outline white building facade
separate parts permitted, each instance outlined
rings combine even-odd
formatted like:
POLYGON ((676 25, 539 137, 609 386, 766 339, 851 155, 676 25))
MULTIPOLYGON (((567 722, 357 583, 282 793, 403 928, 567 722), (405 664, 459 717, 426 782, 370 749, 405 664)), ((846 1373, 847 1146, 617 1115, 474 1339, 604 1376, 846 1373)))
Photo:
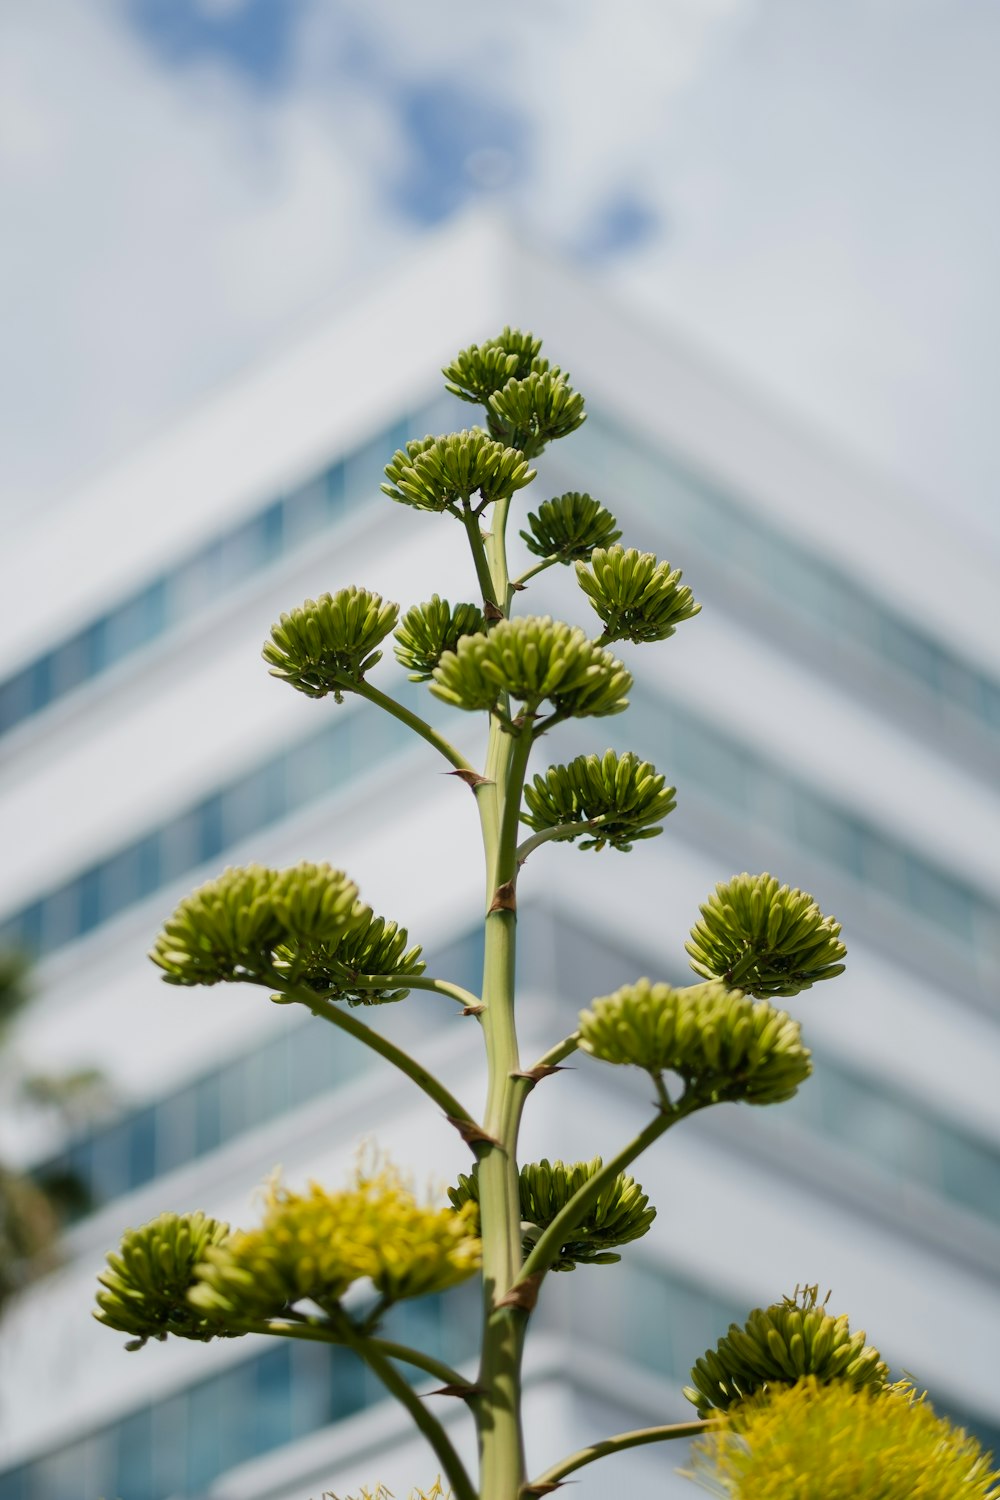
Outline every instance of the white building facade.
MULTIPOLYGON (((544 456, 522 511, 565 489, 587 490, 616 514, 626 541, 681 566, 704 611, 664 645, 621 649, 636 678, 630 713, 554 734, 550 759, 616 746, 652 760, 679 792, 663 835, 623 855, 555 845, 533 854, 520 879, 521 1054, 532 1059, 573 1028, 581 1006, 640 974, 683 981, 685 937, 711 887, 740 870, 772 870, 843 921, 848 974, 789 1003, 814 1051, 815 1074, 792 1103, 767 1110, 725 1106, 673 1131, 633 1169, 659 1211, 653 1230, 612 1266, 552 1278, 529 1343, 529 1459, 536 1472, 586 1440, 690 1412, 679 1390, 693 1361, 737 1318, 809 1280, 946 1409, 996 1442, 1000 1410, 993 1355, 1000 1332, 1000 654, 997 565, 657 334, 634 324, 559 267, 539 263, 489 228, 471 223, 430 246, 420 261, 65 506, 9 540, 4 560, 0 759, 0 937, 37 951, 40 995, 15 1034, 17 1065, 38 1072, 98 1064, 122 1100, 118 1116, 77 1136, 9 1110, 6 1154, 43 1175, 70 1172, 86 1187, 90 1208, 68 1231, 64 1266, 23 1297, 4 1322, 0 1358, 0 1500, 299 1500, 383 1481, 399 1494, 435 1478, 434 1459, 346 1352, 251 1338, 123 1352, 121 1339, 90 1320, 95 1277, 124 1228, 171 1208, 253 1222, 252 1189, 279 1164, 289 1181, 341 1182, 361 1140, 373 1138, 419 1181, 445 1182, 469 1162, 460 1140, 405 1080, 334 1032, 236 986, 191 992, 163 986, 144 954, 178 898, 228 864, 328 859, 358 880, 363 897, 425 946, 429 972, 478 988, 482 886, 473 800, 425 746, 361 702, 313 703, 269 678, 258 650, 281 610, 354 581, 402 603, 476 597, 461 527, 396 506, 379 493, 383 465, 407 437, 469 425, 475 413, 441 393, 440 366, 507 323, 532 328, 588 399, 588 424, 544 456)), ((609 1156, 648 1119, 647 1087, 586 1061, 536 1087, 526 1110, 522 1158, 609 1156)), ((478 1025, 433 995, 415 995, 373 1017, 475 1104, 485 1087, 478 1025)), ((671 1448, 644 1448, 582 1471, 580 1494, 693 1495, 671 1448)), ((473 1351, 477 1298, 468 1290, 402 1308, 396 1328, 462 1367, 473 1351)), ((481 727, 413 688, 389 659, 372 678, 416 702, 476 757, 481 727)), ((586 620, 584 598, 551 571, 528 587, 530 611, 586 620)), ((459 1403, 438 1399, 458 1445, 472 1454, 472 1429, 459 1403)))

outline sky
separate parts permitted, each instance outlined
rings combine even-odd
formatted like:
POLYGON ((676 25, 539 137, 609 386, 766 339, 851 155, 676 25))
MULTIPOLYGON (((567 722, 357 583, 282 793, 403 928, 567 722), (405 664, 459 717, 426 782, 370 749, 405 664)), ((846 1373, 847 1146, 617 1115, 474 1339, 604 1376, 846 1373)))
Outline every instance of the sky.
POLYGON ((578 262, 619 301, 681 336, 783 409, 913 494, 915 525, 927 504, 1000 554, 1000 426, 994 414, 1000 362, 1000 175, 994 168, 1000 121, 1000 10, 993 0, 513 0, 494 6, 433 0, 8 0, 0 9, 0 511, 9 518, 34 517, 203 399, 406 257, 424 234, 482 202, 500 210, 535 247, 578 262))

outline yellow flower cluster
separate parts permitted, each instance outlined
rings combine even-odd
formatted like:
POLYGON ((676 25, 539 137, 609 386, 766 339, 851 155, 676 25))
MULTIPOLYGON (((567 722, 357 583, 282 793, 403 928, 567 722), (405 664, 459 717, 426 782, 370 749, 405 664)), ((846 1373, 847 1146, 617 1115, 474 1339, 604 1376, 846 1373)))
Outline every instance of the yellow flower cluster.
MULTIPOLYGON (((428 1491, 416 1488, 411 1491, 410 1500, 451 1500, 450 1493, 446 1495, 439 1478, 428 1491)), ((363 1486, 357 1497, 345 1497, 345 1500, 395 1500, 392 1492, 380 1482, 373 1491, 363 1486)), ((323 1496, 323 1500, 338 1500, 340 1498, 327 1491, 323 1496)))
POLYGON ((1000 1500, 1000 1474, 976 1440, 934 1413, 932 1406, 905 1381, 881 1392, 854 1388, 843 1380, 824 1385, 810 1375, 792 1386, 774 1389, 732 1408, 724 1427, 699 1440, 694 1449, 692 1477, 725 1500, 854 1500, 872 1496, 882 1500, 1000 1500))
POLYGON ((480 1265, 481 1247, 473 1226, 474 1210, 422 1206, 394 1169, 386 1167, 371 1175, 360 1173, 354 1185, 340 1192, 330 1192, 314 1183, 302 1194, 272 1186, 261 1227, 233 1233, 225 1243, 210 1249, 198 1270, 199 1280, 188 1299, 205 1317, 224 1323, 273 1317, 302 1299, 327 1306, 338 1300, 354 1282, 370 1278, 379 1294, 392 1301, 441 1291, 473 1275, 480 1265))

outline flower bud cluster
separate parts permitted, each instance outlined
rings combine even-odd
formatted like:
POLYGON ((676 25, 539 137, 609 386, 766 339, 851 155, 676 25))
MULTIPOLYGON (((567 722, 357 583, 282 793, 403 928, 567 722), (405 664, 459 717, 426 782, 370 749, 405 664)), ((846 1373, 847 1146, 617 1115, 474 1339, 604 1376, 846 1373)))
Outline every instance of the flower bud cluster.
POLYGON ((713 1351, 707 1351, 691 1370, 692 1385, 684 1393, 704 1417, 714 1410, 723 1410, 770 1386, 793 1384, 805 1376, 812 1376, 822 1384, 840 1380, 853 1389, 881 1390, 888 1382, 888 1369, 875 1348, 867 1345, 864 1331, 851 1334, 847 1315, 831 1316, 818 1301, 816 1287, 807 1287, 764 1310, 754 1309, 742 1329, 734 1322, 713 1351))
POLYGON ((483 505, 501 499, 507 499, 536 477, 522 452, 495 440, 482 428, 473 428, 456 433, 411 442, 396 452, 385 470, 389 483, 381 485, 382 491, 392 499, 415 508, 432 512, 455 511, 460 504, 468 505, 473 495, 479 493, 483 505))
MULTIPOLYGON (((597 1200, 569 1233, 550 1269, 557 1271, 571 1271, 579 1264, 611 1264, 621 1259, 612 1249, 645 1235, 657 1214, 639 1184, 623 1172, 603 1189, 597 1200)), ((590 1161, 571 1164, 544 1159, 521 1166, 519 1180, 520 1214, 525 1231, 522 1248, 526 1256, 542 1231, 546 1230, 569 1201, 603 1169, 603 1158, 597 1157, 590 1161)), ((479 1194, 478 1171, 475 1167, 470 1175, 460 1174, 457 1185, 448 1192, 455 1209, 474 1204, 478 1213, 479 1194)))
POLYGON ((553 766, 524 787, 526 809, 521 820, 536 831, 568 824, 581 824, 579 829, 560 836, 576 840, 584 830, 591 835, 579 842, 580 849, 602 849, 606 844, 627 852, 634 841, 654 837, 662 833, 661 821, 676 807, 675 788, 666 786, 664 776, 629 751, 620 756, 610 749, 602 755, 579 756, 567 765, 553 766), (585 826, 595 819, 601 819, 598 827, 590 831, 585 826))
POLYGON ((407 931, 377 916, 358 897, 358 887, 344 873, 326 864, 303 863, 280 872, 260 865, 229 869, 184 898, 159 935, 150 956, 169 983, 188 986, 243 980, 273 985, 282 980, 358 1002, 403 998, 408 990, 354 991, 350 983, 363 974, 393 975, 401 979, 424 972, 419 947, 407 948, 407 931))
POLYGON ((655 555, 617 545, 597 549, 592 554, 589 563, 577 562, 576 569, 579 584, 606 627, 603 639, 608 642, 624 639, 639 643, 666 639, 674 633, 677 625, 700 612, 701 605, 695 601, 689 587, 680 585, 681 569, 672 569, 668 562, 658 562, 655 555))
POLYGON ((140 1228, 126 1230, 117 1254, 109 1254, 107 1268, 99 1280, 102 1290, 97 1293, 98 1310, 93 1315, 105 1326, 135 1336, 130 1348, 139 1348, 152 1338, 163 1340, 168 1334, 203 1341, 220 1334, 219 1326, 206 1324, 204 1317, 188 1302, 188 1294, 197 1279, 196 1268, 213 1248, 224 1244, 229 1234, 229 1226, 198 1212, 184 1215, 165 1213, 140 1228))
POLYGON ((545 617, 524 616, 498 622, 488 635, 470 635, 459 640, 455 651, 444 654, 435 670, 431 691, 444 700, 467 710, 492 710, 503 693, 519 701, 529 715, 535 713, 542 702, 548 701, 561 717, 604 716, 625 710, 632 676, 609 652, 591 642, 580 628, 545 617))
POLYGON ((453 607, 435 593, 430 601, 413 606, 403 617, 395 633, 394 654, 401 665, 409 670, 411 682, 429 681, 444 652, 455 651, 460 639, 467 635, 485 633, 486 625, 483 613, 476 604, 458 603, 453 607))
POLYGON ((460 351, 451 364, 443 369, 448 391, 463 401, 486 405, 491 395, 502 388, 512 378, 520 380, 532 372, 541 348, 541 341, 532 335, 506 326, 498 337, 460 351))
POLYGON ((810 1053, 802 1044, 799 1024, 765 1001, 754 1001, 718 982, 679 989, 642 979, 596 1001, 580 1014, 580 1047, 598 1059, 614 1064, 638 1066, 657 1076, 667 1071, 678 1075, 700 1102, 742 1101, 754 1104, 776 1103, 791 1097, 811 1072, 810 1053))
POLYGON ((537 556, 556 559, 563 563, 589 559, 595 548, 606 547, 617 540, 622 534, 613 515, 587 493, 567 492, 540 504, 537 513, 528 513, 527 522, 530 530, 519 532, 530 552, 537 556))
POLYGON ((510 446, 533 456, 538 455, 547 443, 568 435, 586 420, 583 396, 574 391, 558 367, 541 369, 548 362, 540 361, 524 379, 510 379, 504 386, 489 397, 487 419, 491 435, 510 446))
POLYGON ((288 612, 272 627, 271 638, 261 651, 273 674, 310 697, 319 698, 331 692, 342 702, 342 691, 357 683, 381 658, 381 652, 374 649, 395 627, 399 611, 398 604, 383 601, 380 595, 352 585, 332 595, 327 593, 288 612))
POLYGON ((723 978, 726 983, 758 996, 792 996, 822 980, 832 978, 844 971, 845 944, 840 940, 841 925, 832 917, 825 917, 811 895, 779 884, 771 874, 751 875, 744 873, 719 886, 700 909, 702 915, 686 945, 693 971, 707 978, 723 978))

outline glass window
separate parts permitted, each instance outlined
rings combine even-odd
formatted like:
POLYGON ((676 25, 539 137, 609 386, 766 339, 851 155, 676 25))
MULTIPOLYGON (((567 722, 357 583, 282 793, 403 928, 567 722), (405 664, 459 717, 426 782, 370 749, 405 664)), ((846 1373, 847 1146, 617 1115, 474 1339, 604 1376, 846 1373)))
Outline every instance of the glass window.
POLYGON ((155 1106, 154 1127, 155 1151, 155 1175, 161 1175, 193 1159, 197 1153, 197 1086, 191 1085, 162 1100, 155 1106))
POLYGON ((225 846, 225 832, 223 818, 223 798, 221 793, 216 793, 204 800, 197 808, 198 842, 198 852, 199 862, 206 862, 218 856, 225 846))
POLYGON ((149 1181, 157 1174, 157 1110, 154 1105, 137 1111, 128 1122, 129 1174, 131 1183, 137 1186, 149 1181))
POLYGON ((146 1406, 119 1422, 113 1430, 114 1444, 112 1494, 128 1500, 158 1500, 153 1490, 152 1437, 153 1430, 152 1411, 146 1406))
POLYGON ((0 733, 5 732, 35 711, 33 688, 33 668, 27 668, 0 685, 0 733))

